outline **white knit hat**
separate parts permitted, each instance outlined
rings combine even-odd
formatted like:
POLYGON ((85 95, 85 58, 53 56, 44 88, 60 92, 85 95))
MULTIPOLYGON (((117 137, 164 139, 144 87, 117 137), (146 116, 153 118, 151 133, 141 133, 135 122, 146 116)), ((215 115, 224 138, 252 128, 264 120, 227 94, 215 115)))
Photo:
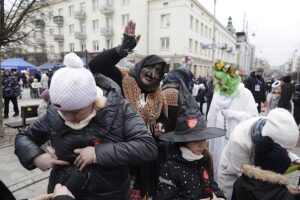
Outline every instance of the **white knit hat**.
POLYGON ((277 109, 272 109, 267 116, 267 120, 266 123, 262 129, 262 136, 267 136, 271 137, 274 141, 281 145, 283 148, 290 149, 296 146, 297 142, 298 142, 299 132, 298 128, 293 116, 286 109, 280 108, 275 108, 277 109))
POLYGON ((97 88, 95 80, 91 72, 87 69, 83 67, 84 65, 81 59, 74 53, 68 53, 64 58, 64 62, 63 62, 66 67, 62 68, 55 72, 52 78, 50 88, 50 97, 52 104, 60 110, 75 110, 83 108, 95 102, 97 95, 97 88))

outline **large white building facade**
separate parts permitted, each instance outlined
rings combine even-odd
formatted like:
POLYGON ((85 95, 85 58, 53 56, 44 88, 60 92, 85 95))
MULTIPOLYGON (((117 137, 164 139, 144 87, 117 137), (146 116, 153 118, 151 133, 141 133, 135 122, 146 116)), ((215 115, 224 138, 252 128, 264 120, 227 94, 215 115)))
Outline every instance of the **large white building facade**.
MULTIPOLYGON (((44 10, 40 20, 45 21, 45 26, 41 26, 38 32, 34 36, 42 48, 35 48, 35 51, 46 51, 48 56, 49 61, 62 59, 63 54, 71 51, 84 54, 85 50, 89 53, 97 53, 120 44, 125 26, 130 19, 137 23, 136 33, 141 35, 141 39, 135 50, 135 52, 129 56, 130 60, 135 62, 146 55, 155 54, 159 55, 166 59, 169 65, 169 70, 176 68, 183 62, 184 57, 188 57, 191 62, 189 66, 195 76, 206 76, 210 74, 212 62, 213 33, 214 17, 200 4, 195 0, 87 0, 71 0, 67 1, 57 0, 51 1, 49 7, 44 10)), ((217 20, 214 27, 216 28, 215 35, 215 60, 219 59, 236 64, 237 60, 236 39, 235 33, 229 31, 217 20)))

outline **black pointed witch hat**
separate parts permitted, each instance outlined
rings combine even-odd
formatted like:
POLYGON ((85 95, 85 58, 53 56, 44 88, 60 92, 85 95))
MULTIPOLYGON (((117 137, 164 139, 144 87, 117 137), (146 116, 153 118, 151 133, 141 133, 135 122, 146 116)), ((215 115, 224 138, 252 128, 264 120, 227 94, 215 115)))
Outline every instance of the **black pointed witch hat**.
POLYGON ((210 139, 223 136, 225 135, 225 130, 223 129, 211 127, 207 127, 205 119, 201 114, 197 103, 195 99, 187 89, 182 82, 179 89, 179 107, 177 115, 177 120, 175 130, 171 132, 166 133, 159 137, 160 140, 172 142, 176 143, 177 142, 189 142, 210 139))

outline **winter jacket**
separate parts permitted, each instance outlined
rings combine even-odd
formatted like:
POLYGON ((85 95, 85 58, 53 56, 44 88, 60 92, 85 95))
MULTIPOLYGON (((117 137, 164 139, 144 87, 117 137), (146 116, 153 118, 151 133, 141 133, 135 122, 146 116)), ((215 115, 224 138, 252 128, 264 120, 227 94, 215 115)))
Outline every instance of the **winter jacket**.
POLYGON ((52 169, 49 180, 48 192, 52 192, 56 183, 69 183, 68 188, 74 195, 76 199, 127 199, 127 194, 126 183, 128 171, 127 166, 135 165, 139 165, 156 159, 157 153, 157 149, 155 142, 141 117, 140 118, 136 112, 127 101, 122 98, 120 88, 111 80, 99 74, 95 76, 96 83, 104 92, 104 96, 108 97, 106 107, 100 110, 87 126, 80 130, 74 130, 65 125, 64 121, 53 106, 50 106, 47 113, 17 135, 15 141, 15 153, 24 167, 30 170, 36 168, 33 164, 33 159, 39 155, 46 153, 39 147, 50 139, 58 159, 70 162, 71 166, 56 166, 52 169), (73 151, 78 148, 83 148, 91 145, 95 147, 96 163, 89 165, 81 174, 73 164, 77 155, 73 151))
MULTIPOLYGON (((218 171, 219 172, 217 182, 220 188, 224 193, 227 199, 231 199, 232 192, 234 183, 238 178, 241 174, 240 168, 245 164, 253 164, 254 155, 253 150, 253 143, 250 132, 252 125, 262 117, 255 117, 240 123, 233 131, 227 144, 222 153, 220 160, 218 171)), ((296 154, 289 152, 289 156, 292 162, 296 160, 300 159, 296 154)))
POLYGON ((286 83, 282 86, 281 91, 281 96, 279 100, 278 105, 279 108, 283 108, 288 110, 291 111, 291 101, 293 93, 294 92, 293 87, 291 83, 286 83))
POLYGON ((212 154, 214 166, 214 176, 217 181, 218 173, 218 167, 220 159, 221 154, 226 145, 231 134, 235 127, 241 122, 258 115, 257 108, 253 97, 250 91, 244 87, 244 86, 241 82, 237 87, 235 93, 228 97, 225 97, 218 92, 214 93, 214 94, 209 111, 207 119, 207 127, 216 127, 224 129, 224 117, 221 110, 226 110, 226 136, 221 137, 209 140, 209 149, 212 154))
POLYGON ((41 78, 40 84, 41 82, 41 88, 44 89, 48 89, 49 87, 48 82, 48 78, 46 74, 43 74, 41 78))
POLYGON ((12 75, 11 74, 9 71, 5 71, 5 72, 2 78, 2 87, 3 97, 6 98, 16 97, 20 96, 20 86, 16 76, 12 75))
POLYGON ((292 100, 293 100, 294 106, 294 117, 296 121, 297 124, 300 124, 300 85, 296 85, 295 88, 295 92, 294 92, 292 100))
POLYGON ((206 103, 207 99, 206 101, 205 90, 205 89, 200 88, 198 91, 196 98, 196 101, 200 103, 206 103))
POLYGON ((256 103, 263 102, 267 101, 266 100, 266 96, 265 91, 266 93, 265 86, 266 86, 263 78, 262 77, 258 77, 254 76, 255 77, 250 77, 251 81, 250 79, 247 87, 248 87, 249 91, 250 90, 253 95, 256 103), (250 86, 250 89, 249 88, 250 86))
POLYGON ((242 176, 238 178, 234 185, 232 200, 294 200, 294 196, 290 193, 287 188, 288 182, 287 178, 280 174, 271 171, 263 170, 257 167, 250 165, 244 165, 241 170, 243 172, 242 176))
POLYGON ((210 188, 214 192, 216 196, 220 198, 224 198, 224 194, 222 192, 218 187, 212 176, 211 170, 209 171, 205 168, 204 168, 206 160, 205 158, 195 161, 188 161, 183 158, 180 150, 176 147, 172 147, 171 151, 169 153, 168 159, 162 167, 160 174, 158 187, 157 196, 154 200, 198 200, 204 198, 208 198, 209 194, 206 188, 210 188), (206 175, 207 180, 203 179, 206 175))

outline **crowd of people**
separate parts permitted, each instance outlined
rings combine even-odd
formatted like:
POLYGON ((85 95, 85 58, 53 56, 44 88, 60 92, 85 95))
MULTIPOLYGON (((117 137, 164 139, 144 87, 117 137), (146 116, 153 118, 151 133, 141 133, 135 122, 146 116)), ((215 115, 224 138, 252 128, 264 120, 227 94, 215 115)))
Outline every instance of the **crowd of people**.
POLYGON ((85 68, 81 59, 74 53, 67 54, 64 58, 65 67, 56 71, 52 77, 51 82, 41 95, 44 101, 40 109, 40 117, 32 124, 17 134, 15 141, 15 153, 23 166, 29 170, 37 168, 43 171, 51 170, 47 191, 49 198, 72 199, 103 199, 146 200, 219 199, 248 200, 261 199, 266 200, 297 199, 300 194, 300 190, 292 186, 287 186, 288 182, 283 175, 292 164, 300 164, 300 158, 290 151, 297 143, 299 135, 299 111, 295 112, 300 106, 300 86, 292 88, 289 75, 272 83, 272 91, 267 95, 262 68, 258 68, 251 76, 242 82, 235 66, 220 60, 213 66, 212 77, 195 79, 189 68, 180 67, 165 74, 166 62, 163 58, 157 55, 146 56, 130 68, 119 66, 118 62, 132 52, 138 43, 141 36, 135 34, 135 23, 130 20, 125 28, 122 44, 114 48, 106 50, 97 55, 89 64, 90 70, 85 68), (41 146, 49 140, 54 152, 44 150, 41 146), (259 115, 263 106, 270 108, 266 117, 259 115), (294 102, 294 117, 291 113, 291 101, 294 102), (202 109, 207 102, 207 111, 202 109))

